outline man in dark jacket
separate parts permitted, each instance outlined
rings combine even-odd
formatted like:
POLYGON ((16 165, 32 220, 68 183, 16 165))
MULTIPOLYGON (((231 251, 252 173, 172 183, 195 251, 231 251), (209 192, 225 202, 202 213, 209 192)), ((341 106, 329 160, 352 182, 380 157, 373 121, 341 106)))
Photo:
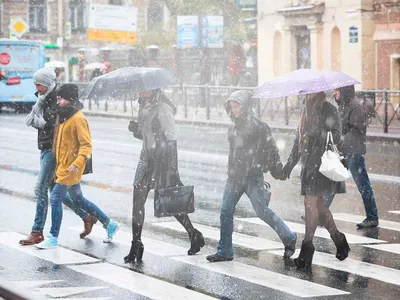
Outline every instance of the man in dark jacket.
POLYGON ((244 192, 249 197, 258 217, 268 224, 277 232, 285 247, 284 256, 288 258, 294 254, 297 237, 295 233, 291 232, 287 226, 268 206, 269 193, 265 187, 263 176, 263 172, 270 171, 273 177, 279 180, 282 176, 282 164, 280 160, 279 151, 267 125, 254 116, 251 106, 251 94, 243 89, 232 93, 225 104, 225 109, 233 121, 233 125, 229 128, 228 137, 230 148, 228 162, 228 177, 223 197, 220 219, 221 223, 220 230, 220 239, 217 253, 206 257, 209 262, 228 261, 233 259, 232 235, 233 229, 233 217, 236 205, 244 192))
MULTIPOLYGON (((355 96, 355 91, 354 86, 347 86, 334 91, 335 100, 339 106, 339 111, 342 123, 342 132, 343 136, 339 145, 339 150, 344 154, 346 163, 351 173, 359 191, 362 197, 366 213, 366 220, 356 225, 360 228, 367 228, 379 226, 378 213, 376 202, 367 171, 365 158, 366 150, 366 139, 367 117, 366 111, 361 103, 355 96)), ((331 205, 334 195, 325 196, 325 204, 328 208, 331 205)))
MULTIPOLYGON (((31 245, 40 243, 44 240, 43 231, 46 220, 48 207, 48 190, 54 188, 54 178, 56 163, 55 157, 52 153, 54 127, 56 122, 57 110, 56 76, 53 68, 44 68, 39 70, 35 73, 33 78, 37 91, 36 95, 38 98, 30 113, 25 120, 27 126, 30 126, 38 130, 38 148, 41 152, 40 157, 40 168, 35 186, 36 212, 33 226, 30 235, 25 239, 20 241, 20 245, 31 245)), ((84 231, 80 234, 81 238, 90 233, 94 223, 98 220, 86 212, 80 209, 75 208, 68 194, 62 202, 72 209, 75 213, 81 217, 84 222, 84 231)))

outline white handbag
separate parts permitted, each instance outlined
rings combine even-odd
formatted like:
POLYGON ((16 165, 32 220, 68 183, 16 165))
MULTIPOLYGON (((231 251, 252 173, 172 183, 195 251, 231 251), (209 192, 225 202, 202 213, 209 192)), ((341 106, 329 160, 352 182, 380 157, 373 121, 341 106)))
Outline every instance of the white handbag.
POLYGON ((339 182, 347 180, 350 176, 349 172, 346 168, 342 163, 341 160, 344 157, 341 157, 339 152, 333 141, 332 132, 328 131, 327 136, 325 151, 321 159, 321 164, 319 170, 323 175, 333 181, 339 182), (327 149, 330 142, 332 150, 327 149))

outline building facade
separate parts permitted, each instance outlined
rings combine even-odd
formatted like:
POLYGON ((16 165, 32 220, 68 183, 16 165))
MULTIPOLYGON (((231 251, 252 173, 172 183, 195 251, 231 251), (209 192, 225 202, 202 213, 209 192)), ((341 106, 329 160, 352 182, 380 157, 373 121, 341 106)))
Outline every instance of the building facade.
POLYGON ((66 78, 70 81, 82 81, 87 76, 81 72, 82 61, 87 62, 115 60, 115 68, 131 63, 129 57, 131 52, 135 53, 136 45, 94 41, 88 39, 88 9, 90 4, 100 4, 138 7, 137 23, 138 39, 137 45, 141 43, 141 37, 146 34, 147 30, 154 22, 168 24, 168 13, 165 6, 154 0, 0 0, 0 38, 11 38, 9 26, 14 19, 21 18, 29 25, 29 30, 20 39, 38 40, 46 43, 46 53, 48 60, 63 60, 68 67, 66 71, 66 78), (67 30, 70 25, 71 31, 67 30))
POLYGON ((268 79, 299 68, 331 69, 344 72, 357 79, 362 83, 357 89, 374 89, 376 85, 375 42, 373 38, 375 31, 375 25, 372 0, 294 0, 268 1, 258 0, 258 64, 259 84, 268 79))

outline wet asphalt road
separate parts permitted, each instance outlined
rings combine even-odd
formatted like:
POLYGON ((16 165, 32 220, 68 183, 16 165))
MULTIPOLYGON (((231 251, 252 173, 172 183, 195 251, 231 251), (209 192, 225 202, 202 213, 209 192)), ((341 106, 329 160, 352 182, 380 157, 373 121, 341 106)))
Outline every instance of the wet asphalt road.
MULTIPOLYGON (((164 287, 166 294, 155 294, 131 285, 131 291, 124 284, 106 276, 99 278, 71 268, 77 265, 88 265, 100 263, 62 264, 51 259, 38 258, 8 245, 9 239, 17 238, 16 233, 25 234, 29 233, 34 213, 33 190, 38 169, 39 155, 36 146, 36 132, 23 124, 24 117, 8 114, 0 116, 0 234, 0 254, 0 275, 14 282, 38 280, 62 280, 33 287, 44 295, 47 288, 81 287, 85 293, 66 297, 124 299, 168 298, 168 293, 186 297, 185 292, 175 291, 176 286, 196 290, 189 298, 206 295, 228 299, 297 299, 310 297, 313 290, 316 299, 397 299, 400 294, 400 283, 392 279, 396 274, 400 279, 400 247, 392 246, 388 252, 366 246, 384 241, 393 244, 400 244, 400 215, 389 211, 400 211, 399 143, 369 143, 367 159, 381 219, 395 223, 381 224, 381 228, 357 232, 353 220, 338 221, 339 228, 348 234, 362 239, 351 246, 350 259, 339 263, 323 253, 335 254, 334 244, 321 233, 315 243, 319 254, 311 273, 298 272, 293 266, 292 260, 284 262, 280 254, 269 252, 281 248, 278 237, 270 228, 251 222, 255 216, 249 201, 244 196, 238 206, 235 230, 251 239, 257 237, 277 242, 278 246, 259 248, 258 240, 254 240, 256 246, 249 246, 238 237, 234 240, 237 265, 224 265, 219 269, 204 263, 204 257, 188 261, 185 253, 189 246, 188 238, 173 226, 170 218, 156 219, 153 215, 151 193, 146 206, 146 223, 144 236, 150 239, 145 252, 144 265, 124 266, 122 258, 129 250, 129 234, 131 207, 132 181, 141 145, 127 130, 127 122, 122 120, 89 118, 93 142, 94 174, 84 176, 83 192, 87 198, 95 202, 108 214, 122 223, 123 227, 115 244, 105 245, 100 241, 104 231, 97 224, 95 233, 84 240, 79 239, 77 231, 83 225, 69 210, 65 211, 60 243, 64 247, 122 268, 115 270, 116 274, 128 269, 142 273, 147 280, 156 285, 155 278, 172 284, 164 287), (283 282, 273 282, 268 272, 272 272, 273 278, 282 278, 283 282), (154 240, 167 243, 159 246, 154 240)), ((201 255, 215 252, 219 223, 219 208, 226 176, 227 148, 226 129, 198 127, 179 125, 179 165, 183 183, 195 185, 197 210, 191 217, 193 222, 205 226, 207 245, 202 251, 201 255)), ((284 219, 293 223, 295 229, 303 225, 299 217, 303 212, 302 200, 299 195, 298 172, 294 171, 291 180, 285 182, 272 180, 269 175, 264 176, 272 185, 271 207, 284 219)), ((336 198, 332 210, 337 213, 348 213, 337 217, 343 220, 349 215, 362 217, 364 213, 362 202, 354 184, 350 179, 348 186, 348 193, 336 198)), ((283 160, 287 158, 293 137, 288 134, 274 133, 283 160)), ((303 236, 299 231, 298 247, 303 236)))

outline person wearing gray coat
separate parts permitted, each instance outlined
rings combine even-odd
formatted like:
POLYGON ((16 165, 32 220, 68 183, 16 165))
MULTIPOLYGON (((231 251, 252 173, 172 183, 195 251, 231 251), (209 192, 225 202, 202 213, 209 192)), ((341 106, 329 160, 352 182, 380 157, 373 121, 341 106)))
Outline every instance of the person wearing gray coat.
MULTIPOLYGON (((354 85, 345 87, 334 90, 335 99, 338 105, 342 124, 342 138, 338 145, 339 150, 344 154, 345 158, 346 164, 349 169, 361 195, 366 213, 366 220, 356 225, 360 228, 369 228, 379 226, 378 212, 375 198, 369 178, 366 166, 365 153, 366 155, 366 140, 367 118, 367 114, 362 104, 355 96, 355 92, 354 85)), ((324 198, 326 207, 330 207, 335 194, 329 194, 324 198)))
POLYGON ((314 251, 313 240, 319 219, 321 220, 328 231, 337 248, 336 258, 340 260, 346 259, 350 250, 345 235, 338 231, 330 210, 324 204, 323 197, 328 194, 345 193, 346 189, 344 182, 336 182, 329 179, 319 172, 319 168, 321 164, 321 158, 325 150, 326 140, 329 130, 332 134, 335 145, 340 140, 341 134, 341 123, 338 111, 333 105, 326 101, 326 95, 322 92, 311 94, 306 95, 306 106, 302 113, 301 119, 294 144, 287 162, 283 168, 283 174, 281 179, 288 179, 292 170, 299 160, 301 161, 301 195, 305 196, 304 202, 305 210, 306 231, 299 256, 295 259, 295 263, 298 268, 307 268, 311 267, 314 251))
MULTIPOLYGON (((132 218, 132 239, 130 253, 123 259, 127 263, 132 263, 135 261, 141 261, 144 249, 141 237, 145 214, 145 204, 149 191, 154 188, 154 197, 157 198, 157 189, 178 186, 183 186, 179 175, 178 164, 177 138, 176 134, 174 116, 176 112, 176 107, 172 100, 166 97, 158 88, 157 90, 147 91, 139 93, 139 115, 138 122, 132 120, 128 128, 132 133, 134 137, 143 141, 140 157, 136 170, 134 182, 132 218)), ((188 251, 188 255, 193 255, 199 252, 201 248, 205 245, 204 238, 201 232, 194 228, 187 214, 180 214, 174 216, 179 223, 184 227, 188 234, 192 245, 188 251)))

